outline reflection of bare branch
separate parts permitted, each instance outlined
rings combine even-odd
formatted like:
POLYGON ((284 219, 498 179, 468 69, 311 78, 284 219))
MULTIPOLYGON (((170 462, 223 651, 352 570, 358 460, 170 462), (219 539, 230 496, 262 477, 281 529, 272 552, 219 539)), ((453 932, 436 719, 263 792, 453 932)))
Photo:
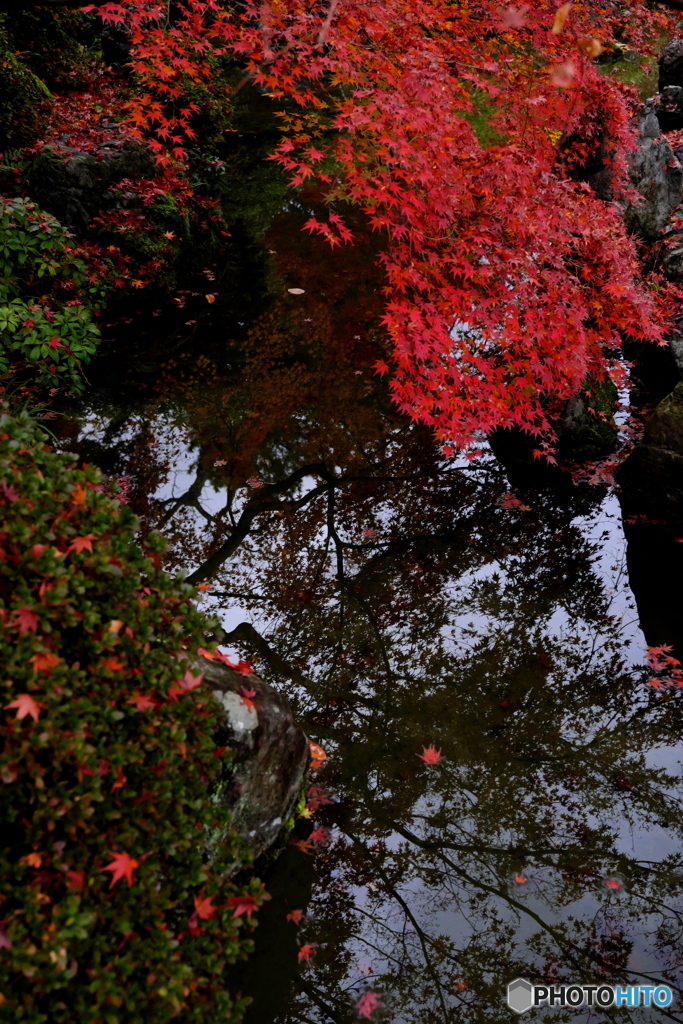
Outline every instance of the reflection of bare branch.
MULTIPOLYGON (((535 921, 546 933, 552 937, 568 962, 578 969, 585 969, 585 962, 602 966, 600 955, 588 947, 582 947, 570 940, 546 921, 528 906, 512 897, 505 889, 490 885, 474 877, 441 852, 437 855, 456 875, 477 889, 488 893, 504 900, 521 914, 535 921)), ((427 848, 427 844, 404 826, 396 828, 398 832, 419 848, 427 848)), ((654 975, 626 968, 624 973, 635 978, 641 978, 660 983, 654 975)), ((666 1015, 672 1019, 677 1020, 673 1015, 665 1011, 666 1015)))
POLYGON ((255 518, 263 512, 280 510, 289 511, 296 510, 327 490, 334 479, 322 462, 300 467, 283 480, 266 486, 248 501, 234 529, 226 541, 193 572, 187 578, 187 582, 193 584, 201 582, 212 576, 237 549, 248 535, 255 518), (323 477, 327 482, 309 492, 297 501, 285 503, 274 500, 277 495, 289 490, 306 477, 315 475, 323 477))
MULTIPOLYGON (((227 641, 240 640, 245 642, 259 654, 273 672, 290 679, 310 693, 317 693, 318 689, 316 684, 302 673, 298 668, 279 655, 251 623, 244 621, 224 635, 227 641)), ((354 694, 354 701, 360 703, 374 711, 378 710, 377 701, 354 694)))
MULTIPOLYGON (((344 1012, 343 1018, 338 1012, 322 999, 317 988, 307 980, 300 976, 295 981, 296 987, 305 993, 317 1007, 323 1011, 335 1024, 348 1024, 350 1017, 348 1011, 344 1012)), ((354 1020, 356 1015, 354 1013, 354 1020)))
POLYGON ((208 474, 204 471, 198 468, 195 479, 188 489, 183 494, 176 498, 166 500, 172 503, 170 507, 158 523, 156 528, 160 530, 164 528, 182 506, 190 506, 194 508, 208 521, 213 521, 214 517, 209 515, 199 504, 199 500, 202 491, 208 479, 208 474))
MULTIPOLYGON (((447 1011, 442 988, 437 971, 432 964, 427 944, 432 944, 432 941, 422 929, 407 903, 391 883, 381 864, 374 857, 376 874, 383 880, 387 892, 397 901, 412 924, 421 946, 425 965, 435 985, 442 1011, 444 1024, 452 1017, 447 1011)), ((358 837, 342 829, 347 837, 366 851, 372 857, 366 845, 358 837)))

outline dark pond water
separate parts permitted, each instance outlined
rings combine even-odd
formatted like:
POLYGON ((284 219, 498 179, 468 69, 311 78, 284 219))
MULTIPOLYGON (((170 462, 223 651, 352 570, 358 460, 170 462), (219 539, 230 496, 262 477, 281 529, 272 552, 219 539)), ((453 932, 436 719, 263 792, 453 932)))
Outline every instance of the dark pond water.
MULTIPOLYGON (((226 648, 256 659, 258 672, 288 693, 297 716, 329 758, 315 774, 319 808, 296 826, 295 841, 325 828, 311 851, 290 844, 264 875, 273 898, 261 916, 253 961, 236 969, 234 984, 254 996, 249 1024, 357 1022, 356 1002, 369 990, 380 994, 373 1020, 427 1024, 511 1021, 504 990, 517 975, 539 982, 671 984, 675 998, 669 1010, 541 1010, 523 1020, 683 1020, 680 985, 683 950, 682 704, 680 692, 650 687, 645 642, 629 585, 619 504, 606 490, 540 478, 512 491, 504 468, 489 454, 475 464, 444 461, 428 432, 398 415, 370 365, 378 357, 371 329, 376 289, 361 258, 334 263, 314 250, 291 254, 283 227, 271 243, 281 255, 271 283, 245 297, 228 292, 206 320, 200 294, 173 315, 195 334, 121 335, 92 373, 94 391, 71 440, 78 451, 121 480, 145 530, 159 528, 169 537, 168 568, 207 582, 201 604, 220 616, 229 634, 226 648), (430 765, 418 756, 433 745, 442 758, 430 765), (311 960, 297 965, 297 951, 313 945, 311 960), (298 926, 286 916, 297 909, 305 913, 298 926)), ((656 617, 656 599, 648 624, 649 643, 676 641, 656 617)))

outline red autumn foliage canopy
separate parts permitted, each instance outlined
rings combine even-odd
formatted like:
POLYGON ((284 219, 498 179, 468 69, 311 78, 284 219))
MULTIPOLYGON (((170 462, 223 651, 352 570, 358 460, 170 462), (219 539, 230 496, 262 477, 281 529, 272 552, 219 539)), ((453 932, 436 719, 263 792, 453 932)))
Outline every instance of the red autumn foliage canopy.
POLYGON ((629 91, 602 73, 594 58, 616 39, 636 49, 665 28, 667 14, 653 12, 644 0, 634 0, 627 15, 618 0, 581 0, 558 9, 557 0, 534 0, 507 9, 493 0, 335 0, 319 5, 261 0, 223 6, 216 0, 185 0, 180 17, 168 28, 165 9, 136 1, 98 7, 104 18, 131 26, 139 91, 128 107, 132 124, 164 160, 184 159, 197 107, 183 100, 189 81, 211 83, 217 61, 235 61, 235 90, 250 82, 282 105, 283 137, 271 156, 290 172, 292 185, 324 188, 330 209, 325 222, 312 217, 305 226, 335 245, 354 241, 342 215, 349 203, 361 208, 385 241, 381 255, 386 284, 385 326, 391 341, 390 357, 377 370, 391 371, 394 400, 411 416, 429 423, 446 445, 467 445, 478 432, 511 425, 538 435, 548 431, 563 402, 580 389, 587 376, 623 378, 618 358, 623 338, 661 341, 666 312, 664 299, 642 279, 634 245, 626 234, 617 205, 599 200, 584 180, 587 161, 598 156, 611 162, 615 196, 627 186, 624 155, 631 144, 629 91), (473 129, 477 117, 486 124, 486 146, 473 129))

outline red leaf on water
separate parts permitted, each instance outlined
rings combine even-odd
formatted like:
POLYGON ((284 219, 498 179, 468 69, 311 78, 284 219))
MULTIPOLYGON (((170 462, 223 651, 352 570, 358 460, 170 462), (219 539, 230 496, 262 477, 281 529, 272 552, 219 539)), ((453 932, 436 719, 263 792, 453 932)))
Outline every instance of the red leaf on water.
POLYGON ((299 948, 298 957, 299 962, 306 961, 304 962, 309 962, 312 954, 313 954, 315 947, 313 944, 304 944, 299 948))
POLYGON ((233 919, 245 914, 249 916, 257 911, 258 907, 255 898, 249 894, 228 897, 227 906, 233 908, 233 919))
POLYGON ((320 827, 310 833, 308 838, 308 842, 317 845, 322 845, 326 844, 330 836, 330 830, 323 827, 320 827))
POLYGON ((356 1004, 356 1009, 360 1017, 370 1019, 374 1010, 381 1008, 383 1004, 378 993, 368 989, 356 1004))
POLYGON ((297 926, 305 915, 303 910, 299 909, 296 909, 286 915, 286 920, 295 923, 297 926))
POLYGON ((437 764, 442 759, 441 750, 437 751, 433 744, 428 747, 423 747, 423 753, 415 755, 423 760, 426 764, 431 765, 437 764))

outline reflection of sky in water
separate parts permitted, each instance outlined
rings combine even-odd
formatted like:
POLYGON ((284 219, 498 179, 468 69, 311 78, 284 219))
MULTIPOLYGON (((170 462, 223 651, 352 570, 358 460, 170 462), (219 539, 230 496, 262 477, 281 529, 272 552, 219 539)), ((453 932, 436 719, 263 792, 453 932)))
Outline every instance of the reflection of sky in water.
MULTIPOLYGON (((653 933, 663 918, 678 919, 678 891, 664 894, 659 909, 639 896, 639 890, 610 893, 596 880, 592 886, 576 883, 577 897, 569 902, 559 857, 556 866, 518 859, 529 881, 516 885, 510 873, 499 876, 499 859, 484 850, 470 881, 439 863, 440 876, 420 875, 420 853, 415 847, 411 868, 394 886, 402 901, 388 898, 376 881, 347 887, 354 904, 357 929, 345 942, 353 955, 342 989, 360 992, 371 982, 370 969, 378 976, 401 974, 404 955, 418 963, 423 955, 421 940, 410 918, 412 913, 431 940, 442 935, 460 950, 485 933, 492 921, 478 916, 467 897, 479 887, 486 895, 488 911, 502 928, 510 926, 513 936, 507 952, 524 962, 527 976, 544 975, 544 955, 532 946, 541 922, 551 930, 560 929, 573 919, 589 921, 600 917, 606 906, 634 944, 627 968, 637 976, 656 977, 661 965, 653 945, 653 933)), ((617 498, 609 494, 598 508, 572 521, 589 544, 598 546, 592 565, 610 599, 610 613, 617 621, 624 660, 632 665, 643 664, 645 648, 625 570, 625 544, 617 498)), ((483 613, 479 601, 467 608, 467 595, 498 575, 501 592, 512 579, 504 558, 463 570, 444 583, 451 614, 439 632, 454 663, 467 664, 472 648, 486 636, 510 627, 515 621, 515 608, 503 609, 502 617, 483 613)), ((612 854, 645 864, 680 854, 680 836, 655 820, 639 820, 635 826, 621 815, 622 794, 614 795, 612 854)), ((187 492, 195 478, 197 456, 173 422, 156 419, 157 456, 172 467, 155 497, 167 507, 187 492)), ((471 817, 455 811, 452 833, 429 820, 449 806, 442 793, 419 796, 410 813, 412 832, 423 839, 478 837, 477 794, 470 794, 471 817)), ((569 636, 594 649, 593 664, 601 663, 601 633, 589 615, 569 614, 561 599, 539 624, 548 638, 569 636)), ((644 762, 652 772, 663 771, 673 778, 662 785, 659 797, 680 813, 681 746, 660 744, 644 752, 644 762)), ((208 593, 199 600, 204 609, 218 615, 227 631, 245 620, 262 629, 265 621, 258 611, 208 593)), ((581 739, 570 719, 562 723, 562 740, 581 743, 603 732, 615 713, 595 714, 587 735, 581 739)), ((489 1020, 484 1006, 467 1013, 467 997, 445 996, 450 1020, 489 1020)), ((205 483, 198 501, 209 518, 225 510, 226 492, 205 483)), ((384 836, 387 863, 410 845, 404 836, 390 829, 384 836)), ((175 514, 201 535, 208 520, 195 509, 183 507, 175 514)), ((558 816, 573 794, 556 786, 550 811, 558 816)), ((413 1012, 390 1005, 389 1019, 397 1024, 416 1021, 413 1012)), ((509 1017, 503 1006, 505 985, 512 977, 495 976, 489 982, 498 986, 502 1019, 509 1017)), ((588 973, 569 966, 562 976, 568 980, 593 982, 588 973)), ((514 844, 518 838, 501 825, 495 845, 514 844)), ((86 428, 92 437, 102 436, 105 425, 92 417, 86 428)), ((380 525, 391 526, 393 512, 390 502, 378 516, 380 525)), ((597 831, 602 821, 586 808, 582 821, 597 831)), ((244 487, 234 507, 235 515, 256 489, 244 487)), ((307 1017, 283 1015, 280 1021, 327 1021, 326 1015, 307 1017)), ((341 536, 358 539, 353 523, 343 523, 341 536)), ((584 1010, 570 1017, 583 1022, 601 1017, 584 1010)), ((457 860, 460 871, 474 871, 473 858, 457 860)), ((653 1011, 630 1011, 630 1020, 648 1019, 653 1011)), ((315 651, 309 656, 309 671, 322 668, 315 651)), ((371 697, 372 687, 363 680, 356 692, 371 697)), ((392 795, 389 790, 374 793, 378 806, 392 795)), ((554 1020, 561 1011, 546 1009, 540 1017, 554 1020)), ((343 857, 332 878, 344 879, 343 857)), ((528 794, 524 814, 534 814, 532 798, 528 794)), ((465 797, 466 775, 463 771, 458 797, 465 797)), ((318 482, 305 479, 300 486, 303 493, 318 482)), ((605 865, 606 872, 619 872, 617 862, 605 865)), ((332 832, 337 841, 349 843, 336 828, 332 832)), ((398 628, 394 630, 399 643, 406 642, 398 628)), ((548 685, 554 685, 553 671, 548 672, 548 685)), ((239 564, 239 553, 229 565, 239 564)), ((674 1004, 673 1019, 680 1019, 674 1004)), ((365 823, 372 823, 372 809, 365 823)), ((335 750, 332 739, 327 752, 335 750)), ((373 729, 372 717, 365 724, 373 729)))

